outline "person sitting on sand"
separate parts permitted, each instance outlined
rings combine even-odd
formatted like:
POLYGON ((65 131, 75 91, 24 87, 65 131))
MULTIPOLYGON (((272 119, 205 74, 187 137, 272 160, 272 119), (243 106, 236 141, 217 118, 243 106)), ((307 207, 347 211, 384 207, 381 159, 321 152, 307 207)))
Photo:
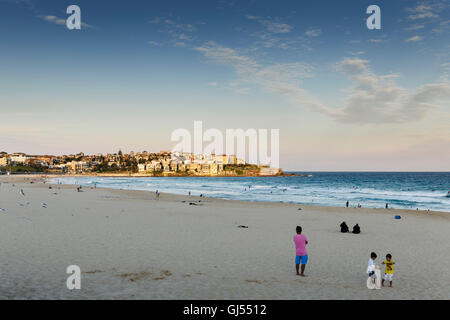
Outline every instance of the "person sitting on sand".
POLYGON ((356 224, 353 228, 352 233, 357 234, 359 234, 361 232, 360 228, 358 224, 356 224))
POLYGON ((349 228, 346 223, 345 221, 341 223, 340 226, 341 230, 339 230, 343 233, 345 233, 349 232, 349 228))
POLYGON ((296 268, 296 274, 300 276, 305 277, 304 272, 308 259, 308 255, 306 249, 306 244, 308 244, 308 241, 306 236, 302 234, 302 227, 297 225, 296 229, 296 233, 293 238, 295 244, 296 250, 296 256, 295 260, 296 268), (299 273, 299 268, 301 262, 301 273, 299 273))

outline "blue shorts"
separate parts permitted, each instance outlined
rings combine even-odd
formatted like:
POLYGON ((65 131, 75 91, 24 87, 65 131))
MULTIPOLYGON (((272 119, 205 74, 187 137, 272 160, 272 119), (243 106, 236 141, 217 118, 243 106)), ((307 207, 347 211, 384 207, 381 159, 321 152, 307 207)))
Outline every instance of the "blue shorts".
POLYGON ((305 255, 301 256, 297 255, 295 259, 295 264, 299 265, 301 261, 302 266, 303 265, 306 265, 308 260, 308 255, 305 255))

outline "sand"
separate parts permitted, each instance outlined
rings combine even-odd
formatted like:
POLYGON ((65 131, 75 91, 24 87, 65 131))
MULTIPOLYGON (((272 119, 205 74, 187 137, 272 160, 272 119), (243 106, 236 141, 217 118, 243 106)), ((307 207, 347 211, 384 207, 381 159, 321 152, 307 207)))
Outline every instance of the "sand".
POLYGON ((41 181, 29 184, 35 176, 0 176, 0 212, 0 299, 450 299, 450 213, 377 209, 338 208, 274 203, 257 203, 212 199, 195 206, 188 203, 200 198, 163 194, 158 198, 152 192, 84 188, 84 192, 77 192, 75 186, 52 185, 52 189, 41 181), (391 253, 396 262, 393 287, 370 291, 366 287, 366 268, 371 250, 378 254, 377 264, 381 264, 386 253, 391 253), (297 225, 301 225, 309 240, 308 250, 309 260, 304 278, 295 275, 293 234, 297 225), (82 273, 80 290, 68 290, 66 286, 66 268, 70 265, 79 265, 82 273), (339 233, 339 224, 345 220, 349 226, 359 223, 362 229, 361 235, 339 233), (403 216, 401 220, 393 219, 396 214, 403 216), (238 228, 242 224, 249 228, 238 228))

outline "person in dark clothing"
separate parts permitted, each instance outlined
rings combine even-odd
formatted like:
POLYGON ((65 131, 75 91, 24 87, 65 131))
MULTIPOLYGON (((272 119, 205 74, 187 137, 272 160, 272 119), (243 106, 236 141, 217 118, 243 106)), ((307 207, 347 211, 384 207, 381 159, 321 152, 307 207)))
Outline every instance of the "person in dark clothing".
POLYGON ((348 209, 349 205, 349 201, 346 202, 346 206, 348 209))
POLYGON ((345 221, 341 223, 340 226, 341 230, 339 230, 343 233, 345 233, 349 232, 349 229, 345 221))
POLYGON ((353 228, 353 229, 352 233, 357 234, 359 234, 361 232, 360 228, 358 224, 356 224, 353 228))

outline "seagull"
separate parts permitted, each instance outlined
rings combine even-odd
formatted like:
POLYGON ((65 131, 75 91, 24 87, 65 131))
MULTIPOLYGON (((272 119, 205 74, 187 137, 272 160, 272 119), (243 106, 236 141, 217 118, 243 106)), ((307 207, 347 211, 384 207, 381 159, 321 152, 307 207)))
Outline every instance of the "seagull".
POLYGON ((22 188, 20 191, 20 194, 23 196, 25 196, 25 194, 22 188))
POLYGON ((45 203, 41 203, 41 204, 43 208, 47 208, 47 204, 45 203))
POLYGON ((6 210, 2 208, 0 208, 1 213, 2 212, 5 212, 6 210))

